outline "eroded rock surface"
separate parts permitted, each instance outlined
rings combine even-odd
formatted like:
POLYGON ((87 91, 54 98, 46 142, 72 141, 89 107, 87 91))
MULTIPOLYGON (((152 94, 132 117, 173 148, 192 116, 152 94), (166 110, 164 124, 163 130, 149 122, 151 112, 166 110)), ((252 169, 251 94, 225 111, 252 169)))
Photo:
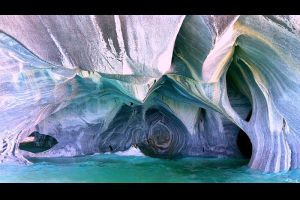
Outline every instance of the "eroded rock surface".
POLYGON ((277 172, 300 167, 300 86, 300 16, 0 16, 0 162, 12 162, 29 163, 28 157, 39 157, 76 156, 98 153, 126 151, 133 145, 141 149, 146 155, 164 158, 173 158, 185 156, 242 157, 236 141, 241 129, 250 139, 253 148, 249 167, 268 172, 277 172), (18 145, 35 131, 56 139, 57 143, 49 150, 37 153, 21 150, 18 145))

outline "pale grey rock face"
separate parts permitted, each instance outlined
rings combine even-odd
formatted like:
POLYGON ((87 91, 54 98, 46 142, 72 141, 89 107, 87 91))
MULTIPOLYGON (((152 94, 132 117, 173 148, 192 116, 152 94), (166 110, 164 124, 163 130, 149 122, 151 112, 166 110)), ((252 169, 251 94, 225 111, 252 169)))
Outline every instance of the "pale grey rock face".
POLYGON ((242 157, 237 143, 238 133, 242 130, 251 139, 252 151, 249 167, 268 172, 277 172, 300 167, 300 120, 299 111, 300 99, 299 95, 300 69, 300 16, 0 16, 0 162, 12 162, 29 163, 30 157, 53 157, 85 155, 99 153, 125 151, 135 144, 145 155, 164 158, 175 158, 185 156, 220 157, 242 157), (34 130, 54 138, 59 142, 47 151, 34 153, 22 150, 18 147, 34 130))

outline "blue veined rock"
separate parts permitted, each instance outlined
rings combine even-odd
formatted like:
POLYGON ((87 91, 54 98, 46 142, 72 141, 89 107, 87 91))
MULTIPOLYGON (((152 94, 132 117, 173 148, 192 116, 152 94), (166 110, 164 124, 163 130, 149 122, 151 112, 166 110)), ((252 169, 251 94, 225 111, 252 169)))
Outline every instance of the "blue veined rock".
POLYGON ((299 139, 300 127, 299 105, 300 57, 300 16, 0 16, 0 162, 14 162, 29 163, 28 157, 55 157, 85 155, 99 153, 126 151, 134 146, 147 155, 156 157, 169 158, 187 156, 242 157, 236 140, 242 130, 249 138, 253 147, 249 167, 268 172, 278 172, 300 167, 299 139), (50 136, 59 142, 46 151, 38 153, 21 150, 19 146, 34 132, 50 136))

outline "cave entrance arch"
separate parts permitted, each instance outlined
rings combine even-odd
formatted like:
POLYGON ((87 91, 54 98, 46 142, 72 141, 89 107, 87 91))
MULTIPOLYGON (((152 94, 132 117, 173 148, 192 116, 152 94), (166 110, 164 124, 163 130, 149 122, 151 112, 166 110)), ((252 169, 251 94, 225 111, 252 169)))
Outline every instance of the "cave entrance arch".
MULTIPOLYGON (((252 96, 251 91, 247 83, 242 74, 241 70, 234 60, 230 65, 226 74, 226 82, 227 94, 229 102, 231 106, 239 116, 242 119, 246 122, 250 122, 252 115, 252 111, 253 107, 252 102, 252 96)), ((250 139, 246 133, 241 129, 240 129, 237 135, 236 140, 237 147, 241 154, 243 158, 251 159, 252 153, 252 144, 250 139)), ((235 54, 240 49, 236 46, 235 54)), ((234 55, 234 57, 238 55, 234 55)))
POLYGON ((19 149, 33 153, 38 153, 46 151, 50 149, 58 143, 58 141, 53 137, 49 135, 45 135, 38 132, 39 131, 35 131, 33 132, 19 144, 19 149))

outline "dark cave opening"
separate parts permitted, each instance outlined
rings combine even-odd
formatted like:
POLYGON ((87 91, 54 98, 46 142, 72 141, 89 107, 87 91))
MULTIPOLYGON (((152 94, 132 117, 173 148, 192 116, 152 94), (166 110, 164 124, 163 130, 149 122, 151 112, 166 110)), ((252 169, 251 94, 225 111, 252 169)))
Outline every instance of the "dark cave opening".
MULTIPOLYGON (((235 63, 231 63, 231 64, 227 72, 226 77, 227 93, 229 101, 232 107, 241 118, 247 122, 251 121, 252 113, 252 103, 251 92, 249 86, 244 78, 240 69, 235 63)), ((241 129, 239 130, 237 137, 237 145, 240 152, 243 157, 250 160, 252 153, 252 144, 250 139, 246 133, 241 129)))
POLYGON ((240 130, 237 137, 237 145, 239 149, 239 150, 244 158, 249 159, 251 158, 252 154, 252 144, 250 139, 247 135, 243 130, 240 130))
POLYGON ((47 135, 42 134, 36 131, 34 131, 23 141, 19 144, 19 149, 30 152, 34 153, 38 153, 46 151, 50 149, 58 143, 58 142, 54 137, 47 135))

